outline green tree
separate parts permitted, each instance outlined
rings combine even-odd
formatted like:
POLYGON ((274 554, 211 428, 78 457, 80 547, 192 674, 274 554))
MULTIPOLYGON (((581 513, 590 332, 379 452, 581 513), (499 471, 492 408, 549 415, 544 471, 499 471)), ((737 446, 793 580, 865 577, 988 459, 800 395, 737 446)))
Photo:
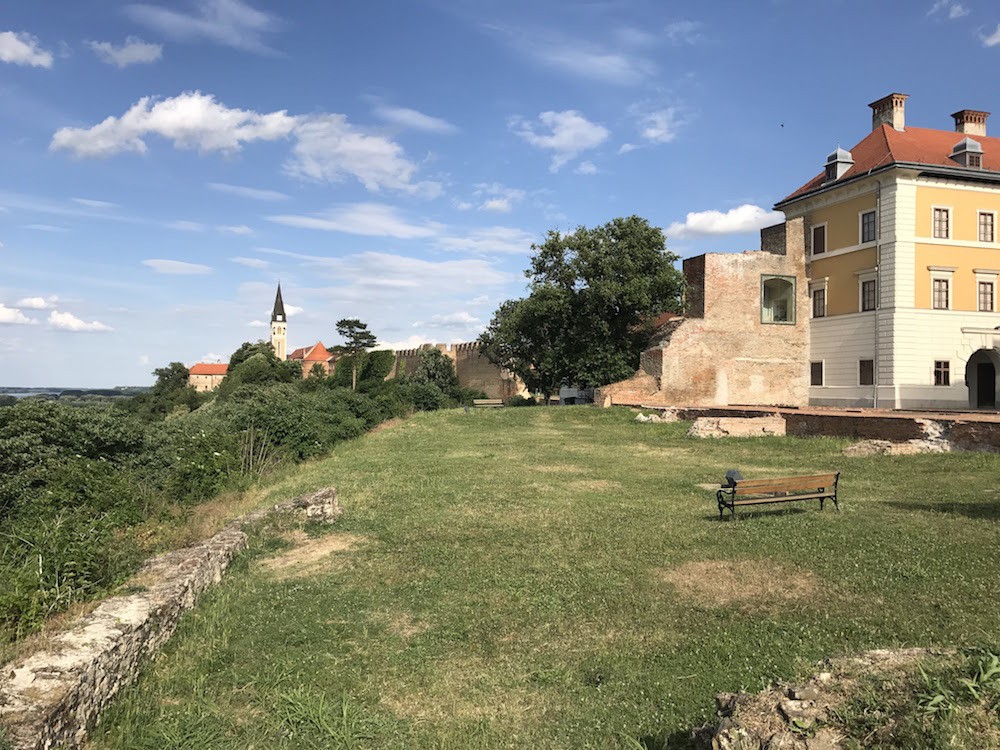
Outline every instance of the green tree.
POLYGON ((421 351, 419 363, 410 378, 414 382, 435 385, 448 395, 458 387, 458 380, 453 361, 437 348, 429 348, 421 351))
POLYGON ((259 340, 256 342, 244 342, 231 356, 229 363, 229 372, 233 372, 237 366, 243 363, 255 354, 261 354, 270 360, 278 361, 272 346, 268 341, 259 340))
POLYGON ((345 343, 339 348, 343 353, 352 358, 352 390, 356 389, 359 365, 363 365, 362 360, 368 349, 373 348, 377 342, 375 335, 370 332, 367 325, 356 319, 342 319, 336 323, 337 332, 343 338, 345 343))
POLYGON ((503 303, 480 340, 483 353, 495 363, 514 371, 531 389, 534 383, 547 396, 560 385, 598 386, 626 378, 633 373, 651 333, 651 321, 660 312, 679 309, 684 286, 683 275, 673 266, 679 257, 666 250, 663 232, 638 216, 617 219, 595 228, 580 227, 569 235, 552 230, 541 245, 532 245, 533 255, 526 275, 530 280, 530 294, 526 299, 503 303))
POLYGON ((360 378, 361 382, 381 382, 385 380, 392 371, 395 360, 395 353, 391 350, 378 350, 369 352, 360 374, 360 378))
POLYGON ((181 362, 173 362, 164 367, 157 368, 153 372, 157 379, 153 386, 147 391, 127 400, 122 404, 125 410, 147 420, 159 420, 176 411, 192 411, 207 399, 207 395, 198 393, 189 383, 189 370, 181 362))

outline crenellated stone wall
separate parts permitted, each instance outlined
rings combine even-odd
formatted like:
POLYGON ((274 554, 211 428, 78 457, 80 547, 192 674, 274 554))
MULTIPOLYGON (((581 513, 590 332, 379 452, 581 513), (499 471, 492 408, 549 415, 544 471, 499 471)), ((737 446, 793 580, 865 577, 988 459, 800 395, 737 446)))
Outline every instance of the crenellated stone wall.
POLYGON ((479 344, 474 342, 451 344, 425 344, 418 348, 396 351, 394 366, 388 377, 406 373, 412 374, 419 365, 421 352, 430 349, 437 349, 453 361, 460 387, 483 391, 488 398, 508 399, 515 395, 527 395, 524 385, 514 374, 495 365, 479 352, 479 344))

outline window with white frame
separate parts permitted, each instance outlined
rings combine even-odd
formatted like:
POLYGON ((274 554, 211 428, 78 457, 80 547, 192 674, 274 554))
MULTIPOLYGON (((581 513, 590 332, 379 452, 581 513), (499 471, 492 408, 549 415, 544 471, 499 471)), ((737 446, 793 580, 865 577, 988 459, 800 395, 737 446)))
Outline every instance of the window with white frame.
POLYGON ((824 364, 822 361, 810 362, 810 384, 813 386, 824 386, 824 364))
POLYGON ((865 386, 868 385, 874 385, 874 360, 870 359, 863 359, 859 361, 859 385, 865 386))
POLYGON ((877 300, 876 269, 872 268, 856 272, 858 279, 858 310, 862 312, 871 311, 875 310, 877 306, 877 300))
POLYGON ((826 317, 826 288, 823 287, 813 289, 812 294, 812 314, 814 318, 826 317))
POLYGON ((993 212, 981 211, 978 214, 978 238, 979 242, 988 243, 995 243, 995 215, 993 212))
POLYGON ((932 281, 932 305, 933 309, 944 310, 949 309, 950 295, 950 280, 943 278, 934 278, 932 281))
POLYGON ((950 386, 950 361, 934 361, 934 386, 950 386))
POLYGON ((862 244, 876 241, 876 213, 874 210, 861 213, 860 220, 860 241, 862 244))
POLYGON ((951 280, 956 269, 952 267, 928 266, 931 277, 931 308, 935 310, 950 310, 952 306, 952 293, 951 280))
POLYGON ((978 281, 977 286, 978 310, 984 312, 994 312, 994 305, 995 282, 991 281, 978 281))
POLYGON ((812 255, 825 253, 826 249, 826 223, 812 227, 812 255))
POLYGON ((939 239, 950 239, 950 235, 951 221, 950 223, 951 210, 947 208, 934 207, 933 210, 933 237, 939 239))

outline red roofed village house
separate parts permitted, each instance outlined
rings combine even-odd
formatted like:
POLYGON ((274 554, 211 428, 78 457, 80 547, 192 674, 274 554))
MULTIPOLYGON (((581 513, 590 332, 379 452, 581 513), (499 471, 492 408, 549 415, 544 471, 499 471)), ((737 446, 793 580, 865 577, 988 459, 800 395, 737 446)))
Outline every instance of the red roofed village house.
MULTIPOLYGON (((302 377, 307 378, 316 364, 320 365, 325 375, 331 374, 336 357, 328 352, 320 341, 311 346, 296 349, 286 356, 287 326, 287 319, 283 303, 280 283, 277 288, 270 326, 270 343, 278 359, 283 360, 302 360, 302 377)), ((228 364, 198 363, 189 368, 189 385, 200 391, 210 391, 219 386, 227 373, 228 364)))
POLYGON ((872 131, 848 151, 838 148, 828 156, 822 172, 776 204, 786 223, 763 230, 761 250, 740 254, 712 253, 683 261, 688 287, 685 317, 662 326, 654 347, 643 353, 640 371, 631 379, 599 390, 601 403, 656 403, 706 405, 813 405, 951 409, 996 408, 1000 357, 1000 314, 997 300, 1000 253, 996 222, 1000 209, 1000 139, 986 136, 987 112, 966 109, 953 113, 954 131, 906 126, 906 95, 895 93, 871 103, 872 131))

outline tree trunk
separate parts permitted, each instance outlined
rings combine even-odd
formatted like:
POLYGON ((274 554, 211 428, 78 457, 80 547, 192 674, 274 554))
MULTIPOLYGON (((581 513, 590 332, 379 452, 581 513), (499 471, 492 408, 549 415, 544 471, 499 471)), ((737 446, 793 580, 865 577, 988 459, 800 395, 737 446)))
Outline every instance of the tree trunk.
POLYGON ((356 391, 357 369, 357 365, 355 360, 352 364, 352 391, 356 391))

